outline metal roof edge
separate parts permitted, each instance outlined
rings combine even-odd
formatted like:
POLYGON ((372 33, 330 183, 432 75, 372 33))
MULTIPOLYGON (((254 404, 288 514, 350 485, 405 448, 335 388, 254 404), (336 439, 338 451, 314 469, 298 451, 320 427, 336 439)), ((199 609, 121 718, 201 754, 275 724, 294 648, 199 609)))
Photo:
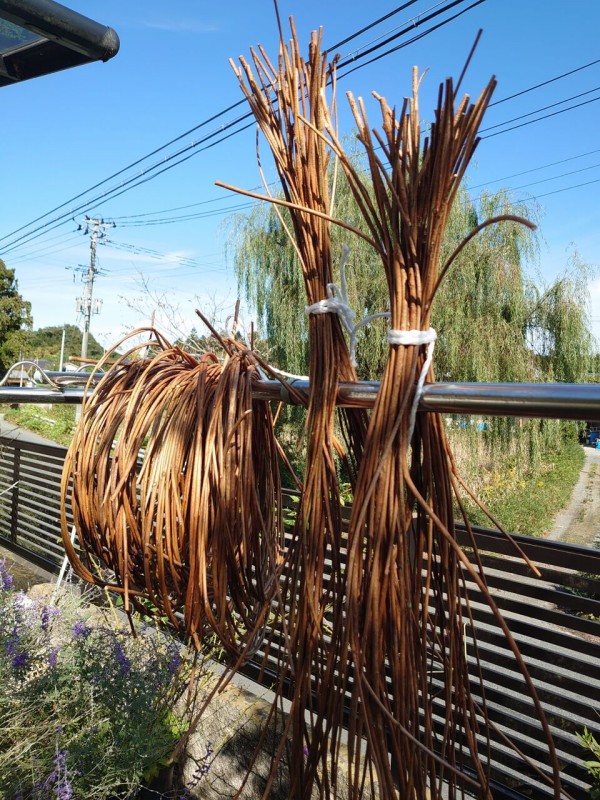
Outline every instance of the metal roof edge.
POLYGON ((0 17, 33 31, 46 39, 55 41, 63 46, 76 51, 94 60, 107 61, 116 55, 120 46, 118 34, 111 28, 94 21, 52 0, 0 0, 0 17))

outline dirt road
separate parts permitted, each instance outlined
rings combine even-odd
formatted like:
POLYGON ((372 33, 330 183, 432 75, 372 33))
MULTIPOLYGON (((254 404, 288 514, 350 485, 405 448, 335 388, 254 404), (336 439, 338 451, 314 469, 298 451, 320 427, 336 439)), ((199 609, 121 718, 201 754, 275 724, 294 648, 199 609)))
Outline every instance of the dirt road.
POLYGON ((573 492, 568 506, 557 515, 553 528, 546 538, 552 540, 587 546, 600 546, 600 450, 585 446, 584 450, 585 454, 585 463, 573 492))

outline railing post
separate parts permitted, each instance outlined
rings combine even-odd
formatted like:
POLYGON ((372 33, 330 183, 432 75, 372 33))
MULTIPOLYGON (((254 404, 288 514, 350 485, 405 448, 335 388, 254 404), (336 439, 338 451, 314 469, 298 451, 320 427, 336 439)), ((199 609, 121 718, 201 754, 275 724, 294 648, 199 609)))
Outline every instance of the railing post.
POLYGON ((19 491, 21 452, 20 444, 15 440, 14 445, 13 474, 12 475, 12 491, 11 514, 11 538, 13 543, 17 544, 18 533, 19 507, 19 491))

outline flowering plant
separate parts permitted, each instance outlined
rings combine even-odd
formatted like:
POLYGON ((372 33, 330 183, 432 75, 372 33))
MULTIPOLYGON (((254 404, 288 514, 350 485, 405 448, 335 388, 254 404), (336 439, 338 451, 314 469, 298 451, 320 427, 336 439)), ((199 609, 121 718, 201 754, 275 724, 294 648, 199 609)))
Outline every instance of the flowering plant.
POLYGON ((0 559, 0 800, 101 800, 134 797, 141 786, 167 764, 189 722, 186 713, 173 710, 187 705, 176 703, 188 685, 192 664, 176 643, 159 631, 148 627, 135 638, 124 629, 116 613, 108 613, 95 606, 88 606, 72 591, 63 592, 56 604, 35 599, 14 590, 5 562, 0 559))

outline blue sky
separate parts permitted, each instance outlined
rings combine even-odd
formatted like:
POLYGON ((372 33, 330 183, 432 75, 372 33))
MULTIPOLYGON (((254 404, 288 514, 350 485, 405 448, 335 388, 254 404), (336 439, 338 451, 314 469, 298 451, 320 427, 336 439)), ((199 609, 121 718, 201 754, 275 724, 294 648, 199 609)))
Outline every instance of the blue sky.
MULTIPOLYGON (((2 122, 0 229, 0 256, 16 271, 21 293, 32 302, 35 327, 77 322, 76 301, 83 288, 72 269, 89 261, 89 240, 75 229, 85 213, 118 221, 107 245, 99 248, 100 274, 94 295, 103 300, 102 312, 92 319, 92 331, 106 346, 131 327, 147 322, 155 304, 142 285, 177 308, 182 329, 196 324, 194 306, 233 308, 237 292, 233 272, 225 254, 228 216, 248 202, 213 186, 216 179, 251 189, 259 184, 253 130, 244 131, 207 150, 200 145, 185 151, 191 158, 111 200, 93 200, 98 194, 133 178, 148 178, 160 170, 142 172, 236 118, 244 109, 237 108, 87 194, 89 188, 238 101, 241 96, 228 61, 260 42, 274 58, 278 34, 271 0, 204 4, 189 0, 170 3, 105 0, 69 0, 70 7, 118 30, 122 49, 112 61, 74 69, 0 90, 2 122), (29 226, 32 221, 64 203, 64 208, 29 226), (37 229, 63 212, 66 219, 37 229)), ((566 77, 491 107, 484 123, 488 134, 505 131, 507 119, 514 126, 551 113, 546 119, 483 139, 467 179, 475 195, 484 188, 511 188, 515 200, 538 198, 543 241, 539 261, 530 267, 541 283, 564 269, 574 244, 585 263, 600 263, 600 68, 599 62, 566 77)), ((399 104, 409 91, 412 65, 428 70, 420 100, 423 117, 433 108, 439 81, 459 73, 479 28, 485 31, 462 88, 476 94, 492 73, 498 77, 497 101, 600 59, 600 4, 593 0, 487 0, 428 36, 350 74, 340 82, 339 89, 367 97, 373 89, 399 104)), ((280 0, 281 17, 294 16, 303 42, 312 28, 322 25, 328 47, 399 7, 400 1, 280 0)), ((354 55, 405 28, 414 28, 391 45, 398 44, 471 5, 465 0, 427 24, 419 22, 450 1, 419 0, 339 49, 343 56, 354 55)), ((600 336, 600 274, 592 285, 596 336, 600 336)), ((341 129, 350 131, 349 115, 341 114, 341 129)))

